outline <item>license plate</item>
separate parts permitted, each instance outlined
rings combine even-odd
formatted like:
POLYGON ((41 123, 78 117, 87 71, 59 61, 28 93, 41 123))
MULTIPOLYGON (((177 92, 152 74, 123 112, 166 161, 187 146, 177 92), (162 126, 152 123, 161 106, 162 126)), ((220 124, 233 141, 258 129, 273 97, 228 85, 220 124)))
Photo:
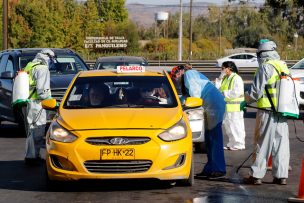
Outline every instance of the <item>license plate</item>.
POLYGON ((100 151, 100 159, 103 160, 109 160, 126 159, 135 159, 135 149, 131 148, 102 148, 100 151))

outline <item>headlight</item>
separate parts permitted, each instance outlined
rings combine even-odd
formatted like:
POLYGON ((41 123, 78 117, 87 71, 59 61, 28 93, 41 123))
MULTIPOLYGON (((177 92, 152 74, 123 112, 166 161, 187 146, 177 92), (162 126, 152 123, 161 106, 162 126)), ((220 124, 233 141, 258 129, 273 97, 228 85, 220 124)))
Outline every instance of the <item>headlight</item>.
POLYGON ((77 138, 77 137, 62 127, 56 122, 53 122, 50 127, 50 139, 60 142, 69 143, 74 142, 77 138))
POLYGON ((204 113, 202 109, 194 109, 186 111, 187 115, 189 120, 193 121, 194 120, 203 120, 204 118, 204 113))
POLYGON ((158 135, 159 138, 165 141, 174 141, 182 139, 186 137, 187 135, 187 128, 185 122, 182 120, 180 120, 180 121, 170 128, 168 129, 164 132, 158 135))

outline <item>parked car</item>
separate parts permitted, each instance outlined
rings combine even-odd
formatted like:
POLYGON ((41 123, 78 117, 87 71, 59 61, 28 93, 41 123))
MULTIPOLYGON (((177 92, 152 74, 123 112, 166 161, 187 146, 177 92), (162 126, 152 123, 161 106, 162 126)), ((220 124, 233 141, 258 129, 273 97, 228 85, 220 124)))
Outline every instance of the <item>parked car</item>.
POLYGON ((297 87, 297 97, 300 107, 300 108, 304 108, 304 58, 303 58, 295 64, 289 69, 292 76, 300 79, 299 84, 297 87))
POLYGON ((252 53, 236 53, 238 54, 233 54, 216 60, 216 67, 222 67, 222 63, 228 61, 233 61, 238 68, 242 68, 243 67, 247 68, 252 67, 258 67, 258 63, 256 54, 252 53))
POLYGON ((100 57, 97 59, 95 64, 94 67, 95 70, 104 69, 112 69, 112 68, 116 69, 117 66, 125 65, 126 66, 136 65, 147 66, 148 64, 147 60, 143 57, 131 56, 109 56, 107 57, 100 57))
MULTIPOLYGON (((28 62, 32 61, 36 54, 41 51, 42 48, 22 48, 16 49, 4 50, 0 52, 0 121, 9 121, 19 123, 20 128, 24 130, 24 125, 20 109, 13 109, 11 105, 12 101, 12 95, 13 81, 16 73, 24 68, 28 62)), ((87 65, 79 55, 73 51, 69 49, 63 49, 51 48, 57 56, 57 61, 53 69, 50 70, 51 76, 51 91, 52 97, 60 101, 62 98, 68 86, 75 75, 80 71, 84 70, 88 70, 87 65)))
MULTIPOLYGON (((190 127, 186 113, 182 111, 182 107, 173 84, 167 74, 163 72, 144 71, 136 72, 128 71, 133 69, 123 66, 127 69, 122 72, 120 68, 108 70, 84 71, 77 75, 66 93, 59 107, 58 115, 51 124, 46 136, 46 155, 47 177, 48 183, 52 185, 61 184, 55 181, 61 181, 85 179, 129 179, 148 178, 166 181, 176 181, 189 186, 193 184, 194 178, 192 139, 190 127)), ((187 98, 193 100, 185 104, 189 108, 201 106, 203 101, 199 98, 187 98)), ((54 108, 54 106, 44 106, 44 108, 54 108)))

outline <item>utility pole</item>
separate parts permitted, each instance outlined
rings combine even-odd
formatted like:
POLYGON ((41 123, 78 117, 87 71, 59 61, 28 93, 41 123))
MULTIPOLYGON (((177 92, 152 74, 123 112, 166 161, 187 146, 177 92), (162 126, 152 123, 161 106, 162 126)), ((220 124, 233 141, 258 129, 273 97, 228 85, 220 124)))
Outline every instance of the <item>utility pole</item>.
POLYGON ((8 23, 8 0, 3 0, 3 42, 2 46, 3 50, 4 50, 8 48, 8 41, 7 43, 8 35, 8 31, 7 27, 8 23))
POLYGON ((192 6, 193 0, 190 0, 190 20, 189 35, 189 61, 193 60, 192 59, 192 6))
POLYGON ((178 48, 178 61, 182 61, 182 34, 183 36, 182 28, 183 24, 182 26, 182 0, 180 0, 180 12, 179 27, 179 33, 178 48))
POLYGON ((221 55, 221 34, 222 30, 221 23, 221 7, 219 7, 219 58, 221 55))

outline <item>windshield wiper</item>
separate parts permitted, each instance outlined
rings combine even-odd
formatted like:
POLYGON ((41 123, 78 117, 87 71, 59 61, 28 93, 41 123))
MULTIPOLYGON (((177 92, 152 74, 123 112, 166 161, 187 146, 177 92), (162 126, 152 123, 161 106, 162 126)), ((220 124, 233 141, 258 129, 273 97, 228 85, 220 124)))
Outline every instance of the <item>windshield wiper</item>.
POLYGON ((112 105, 106 107, 108 108, 127 108, 131 106, 128 104, 115 104, 117 105, 112 105))

